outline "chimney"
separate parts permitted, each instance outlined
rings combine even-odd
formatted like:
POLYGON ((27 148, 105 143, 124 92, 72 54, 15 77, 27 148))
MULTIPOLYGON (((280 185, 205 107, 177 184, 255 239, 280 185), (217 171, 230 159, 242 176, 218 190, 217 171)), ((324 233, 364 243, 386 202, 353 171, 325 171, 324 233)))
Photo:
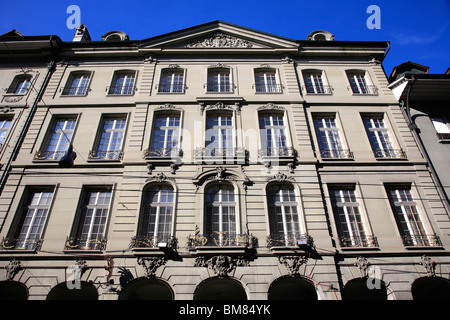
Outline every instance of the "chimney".
POLYGON ((85 25, 83 24, 81 24, 77 29, 76 27, 76 32, 73 39, 73 42, 80 42, 91 41, 91 38, 87 29, 85 25))

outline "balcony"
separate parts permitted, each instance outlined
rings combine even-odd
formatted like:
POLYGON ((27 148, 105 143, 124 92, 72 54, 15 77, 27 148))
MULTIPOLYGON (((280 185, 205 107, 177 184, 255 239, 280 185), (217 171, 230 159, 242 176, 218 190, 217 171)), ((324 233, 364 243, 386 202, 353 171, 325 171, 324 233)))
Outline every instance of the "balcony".
POLYGON ((267 166, 271 166, 275 165, 280 164, 294 163, 296 156, 297 158, 297 153, 295 149, 291 147, 268 147, 259 149, 258 153, 260 161, 267 166))
POLYGON ((105 237, 101 236, 95 238, 79 237, 67 237, 65 245, 65 250, 72 251, 82 250, 83 251, 101 251, 105 250, 107 241, 105 237))
POLYGON ((62 94, 62 96, 86 96, 89 91, 91 91, 92 90, 88 87, 90 86, 78 86, 80 87, 72 86, 68 86, 70 87, 65 87, 61 88, 62 94))
POLYGON ((404 234, 402 235, 401 236, 405 247, 442 247, 442 244, 440 238, 435 234, 413 235, 408 235, 404 234))
POLYGON ((376 237, 372 235, 371 235, 363 237, 359 236, 347 237, 349 236, 342 236, 339 238, 340 244, 342 248, 378 248, 378 242, 376 237))
POLYGON ((243 148, 196 148, 194 151, 194 158, 196 163, 217 164, 245 164, 247 157, 247 151, 243 148))
POLYGON ((3 239, 1 243, 1 248, 4 250, 14 250, 31 251, 36 252, 34 251, 39 251, 42 245, 43 240, 39 237, 35 237, 33 238, 29 238, 25 239, 19 238, 3 238, 3 239))
POLYGON ((58 161, 68 152, 65 150, 63 151, 37 151, 34 156, 33 160, 44 161, 58 161))
POLYGON ((187 246, 190 251, 213 251, 220 250, 220 252, 235 252, 251 250, 257 247, 257 238, 250 234, 239 234, 227 232, 222 232, 218 231, 212 234, 201 234, 197 233, 188 237, 188 241, 187 246))
POLYGON ((353 153, 349 150, 337 150, 325 149, 321 149, 320 152, 321 158, 324 159, 353 159, 353 153))
POLYGON ((160 84, 156 86, 156 88, 158 91, 158 93, 184 93, 186 88, 186 85, 182 84, 160 84))
POLYGON ((219 83, 221 84, 215 83, 207 83, 203 85, 206 89, 206 92, 209 93, 232 93, 233 91, 236 87, 233 83, 219 83))
POLYGON ((383 149, 375 148, 377 149, 373 149, 373 151, 375 158, 380 159, 405 159, 407 158, 406 154, 403 149, 383 149))
POLYGON ((279 84, 254 84, 253 87, 254 88, 256 93, 282 93, 283 86, 279 84))
POLYGON ((272 249, 277 247, 281 248, 285 247, 294 248, 307 248, 311 247, 313 242, 312 238, 307 234, 272 234, 267 237, 267 247, 272 249))
POLYGON ((123 159, 123 152, 120 150, 99 151, 94 150, 89 150, 88 160, 99 161, 115 161, 113 160, 119 161, 123 159))
POLYGON ((131 244, 130 242, 129 248, 135 251, 146 251, 148 250, 153 251, 157 251, 164 250, 162 251, 172 250, 176 250, 178 246, 178 239, 172 236, 166 235, 168 236, 143 236, 137 235, 131 239, 131 244))
POLYGON ((353 93, 353 95, 378 95, 378 90, 377 86, 371 85, 363 85, 359 86, 348 86, 347 89, 352 91, 353 93))
POLYGON ((334 89, 332 86, 328 85, 304 85, 303 87, 303 91, 304 89, 308 95, 332 95, 334 90, 334 89))

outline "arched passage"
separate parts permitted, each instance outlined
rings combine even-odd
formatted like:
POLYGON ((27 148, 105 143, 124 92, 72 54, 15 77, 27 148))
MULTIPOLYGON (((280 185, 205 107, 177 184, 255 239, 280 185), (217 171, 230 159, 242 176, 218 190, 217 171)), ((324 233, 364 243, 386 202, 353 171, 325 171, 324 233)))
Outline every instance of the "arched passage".
POLYGON ((128 283, 123 289, 120 294, 119 300, 173 300, 174 296, 173 292, 169 285, 164 281, 159 279, 153 278, 152 279, 146 278, 138 278, 128 283))
POLYGON ((212 278, 205 280, 199 284, 194 293, 194 299, 197 300, 247 300, 247 295, 245 290, 239 282, 233 279, 229 278, 224 278, 219 277, 215 278, 212 278))
POLYGON ((312 283, 301 277, 286 276, 281 278, 276 279, 271 285, 268 292, 268 300, 318 300, 317 293, 315 287, 312 283))
POLYGON ((51 289, 51 290, 47 296, 47 300, 98 300, 98 293, 96 287, 92 283, 81 281, 78 286, 76 285, 69 285, 65 282, 60 283, 51 289))
POLYGON ((411 290, 414 300, 450 300, 450 280, 440 277, 422 277, 415 280, 412 285, 411 290))
POLYGON ((383 281, 378 279, 366 278, 358 278, 350 280, 346 284, 342 292, 342 300, 387 300, 387 289, 383 281))
POLYGON ((0 300, 27 300, 28 298, 28 291, 27 287, 23 284, 19 282, 15 281, 1 281, 0 284, 0 300))

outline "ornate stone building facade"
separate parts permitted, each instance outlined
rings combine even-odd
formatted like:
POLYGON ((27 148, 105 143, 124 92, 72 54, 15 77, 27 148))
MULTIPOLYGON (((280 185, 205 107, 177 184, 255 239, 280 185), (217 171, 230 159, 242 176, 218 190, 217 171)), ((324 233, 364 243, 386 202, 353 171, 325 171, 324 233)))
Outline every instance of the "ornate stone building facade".
POLYGON ((390 89, 382 65, 388 42, 338 41, 326 31, 312 32, 306 40, 294 40, 219 21, 210 23, 134 42, 123 32, 107 32, 99 42, 91 40, 84 25, 77 30, 76 41, 64 42, 55 36, 24 37, 16 32, 3 35, 0 56, 1 85, 4 89, 0 122, 6 129, 2 131, 2 189, 0 208, 1 228, 0 273, 0 296, 30 299, 233 299, 263 300, 270 299, 409 299, 422 297, 430 287, 436 297, 449 293, 449 218, 397 102, 390 89))

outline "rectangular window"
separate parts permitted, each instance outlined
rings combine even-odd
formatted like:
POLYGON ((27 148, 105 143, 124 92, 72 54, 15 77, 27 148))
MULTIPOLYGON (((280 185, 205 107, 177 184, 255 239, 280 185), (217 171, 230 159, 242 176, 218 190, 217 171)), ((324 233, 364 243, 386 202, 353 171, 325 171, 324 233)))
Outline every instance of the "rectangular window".
POLYGON ((11 236, 3 242, 3 247, 6 249, 31 250, 36 250, 40 244, 43 230, 49 211, 53 196, 53 188, 44 188, 40 189, 29 190, 26 195, 15 230, 11 231, 11 236))
POLYGON ((48 133, 46 141, 42 150, 37 153, 34 160, 58 160, 65 154, 68 149, 71 142, 75 127, 76 122, 76 118, 74 117, 72 118, 58 118, 54 120, 49 133, 48 133))
POLYGON ((9 119, 0 119, 0 147, 2 146, 5 139, 7 135, 8 130, 11 124, 11 120, 9 119))
POLYGON ((412 195, 410 186, 387 186, 386 189, 391 206, 394 213, 399 230, 404 242, 405 246, 428 246, 439 245, 439 240, 435 235, 428 232, 427 231, 421 216, 412 195))
POLYGON ((111 86, 108 93, 114 95, 131 95, 134 93, 135 85, 135 72, 116 72, 111 86))
POLYGON ((160 115, 155 118, 151 146, 147 156, 154 157, 167 157, 178 156, 179 152, 180 118, 180 114, 173 114, 171 115, 160 115))
POLYGON ((100 188, 98 189, 89 189, 85 190, 75 231, 74 236, 70 238, 66 244, 66 249, 93 250, 101 250, 104 246, 104 237, 111 197, 111 190, 108 188, 100 188))
POLYGON ((334 187, 330 187, 329 193, 333 211, 335 217, 340 238, 340 242, 343 247, 367 247, 376 246, 373 237, 368 237, 362 220, 360 206, 356 197, 354 186, 338 186, 334 187))
POLYGON ((389 130, 386 126, 382 115, 376 115, 374 116, 364 116, 362 117, 366 132, 373 151, 376 158, 406 158, 403 150, 399 149, 395 149, 392 140, 390 136, 389 130))
POLYGON ((126 124, 126 119, 125 115, 120 117, 108 117, 102 120, 101 129, 95 151, 91 152, 88 159, 101 160, 117 160, 121 159, 122 155, 122 145, 124 136, 124 132, 126 124))
POLYGON ((220 70, 209 70, 208 73, 207 92, 232 92, 232 86, 230 76, 230 70, 226 69, 220 70))
POLYGON ((281 87, 277 82, 276 72, 273 70, 265 70, 261 71, 256 71, 255 74, 255 78, 256 92, 267 93, 277 93, 281 92, 281 87))
POLYGON ((87 94, 90 81, 91 73, 78 73, 78 72, 71 75, 66 86, 63 90, 63 95, 74 96, 84 96, 87 94))
POLYGON ((163 72, 161 76, 161 80, 158 88, 158 92, 163 93, 183 93, 184 91, 184 71, 182 70, 167 70, 163 72))
POLYGON ((437 136, 440 141, 449 140, 450 140, 450 129, 447 125, 447 124, 442 118, 434 117, 430 119, 431 120, 436 131, 437 136))
POLYGON ((262 151, 261 149, 262 156, 291 156, 291 150, 288 146, 287 142, 286 131, 283 115, 279 114, 260 114, 259 119, 259 124, 261 135, 262 151))
POLYGON ((344 150, 344 148, 340 136, 339 130, 336 124, 335 116, 314 116, 313 119, 314 125, 322 159, 323 158, 351 158, 351 154, 348 150, 344 150))
POLYGON ((213 114, 207 116, 206 133, 206 150, 204 154, 206 156, 234 156, 233 141, 233 119, 231 115, 219 114, 213 114))

